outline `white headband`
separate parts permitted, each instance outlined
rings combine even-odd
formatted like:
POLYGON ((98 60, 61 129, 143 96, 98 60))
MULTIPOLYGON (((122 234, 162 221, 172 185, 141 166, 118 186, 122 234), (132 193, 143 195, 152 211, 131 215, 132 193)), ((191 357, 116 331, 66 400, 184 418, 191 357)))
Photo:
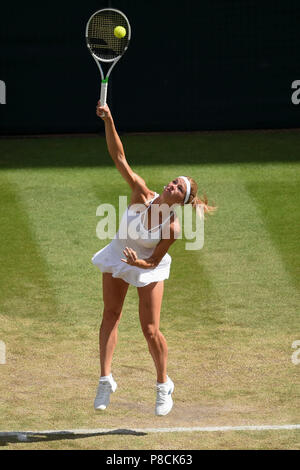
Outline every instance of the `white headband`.
POLYGON ((186 185, 186 193, 184 203, 185 205, 187 201, 188 201, 190 196, 191 186, 190 182, 187 177, 183 176, 178 177, 181 178, 185 181, 186 185))

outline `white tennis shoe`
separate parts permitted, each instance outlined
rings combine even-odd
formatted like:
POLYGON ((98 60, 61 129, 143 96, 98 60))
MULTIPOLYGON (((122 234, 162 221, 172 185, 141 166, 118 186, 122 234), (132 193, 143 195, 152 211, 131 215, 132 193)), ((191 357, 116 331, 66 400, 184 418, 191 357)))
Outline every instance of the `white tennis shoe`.
POLYGON ((110 394, 115 392, 117 388, 117 384, 114 380, 112 376, 112 374, 111 373, 108 377, 104 379, 100 378, 96 396, 94 403, 94 407, 96 411, 102 411, 106 409, 109 404, 110 400, 110 394))
POLYGON ((167 382, 160 384, 157 383, 156 387, 157 389, 157 396, 156 401, 155 414, 159 416, 164 416, 168 414, 171 410, 173 406, 173 403, 172 394, 174 390, 174 384, 172 380, 167 376, 167 382))

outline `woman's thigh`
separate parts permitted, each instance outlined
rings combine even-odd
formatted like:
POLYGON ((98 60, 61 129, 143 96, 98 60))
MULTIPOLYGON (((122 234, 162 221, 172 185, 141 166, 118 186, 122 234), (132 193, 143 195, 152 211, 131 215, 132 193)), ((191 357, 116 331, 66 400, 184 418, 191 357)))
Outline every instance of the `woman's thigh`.
POLYGON ((159 282, 152 283, 147 286, 138 289, 139 301, 139 311, 141 326, 143 327, 151 324, 155 328, 159 329, 160 316, 164 287, 164 281, 159 282))
POLYGON ((103 279, 102 286, 103 294, 104 310, 110 312, 121 313, 126 294, 128 290, 129 284, 121 279, 112 277, 112 274, 108 273, 103 273, 103 279))

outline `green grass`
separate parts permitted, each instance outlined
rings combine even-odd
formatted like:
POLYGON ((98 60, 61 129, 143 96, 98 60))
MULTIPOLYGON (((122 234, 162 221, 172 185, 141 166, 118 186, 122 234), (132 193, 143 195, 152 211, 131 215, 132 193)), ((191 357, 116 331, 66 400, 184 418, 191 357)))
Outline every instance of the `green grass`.
MULTIPOLYGON (((261 424, 292 424, 300 422, 299 395, 299 367, 291 363, 292 341, 300 339, 299 322, 300 253, 299 248, 299 134, 295 131, 123 136, 128 160, 153 190, 160 192, 164 184, 176 175, 189 174, 218 206, 217 214, 206 219, 204 248, 199 251, 185 251, 185 240, 179 240, 169 249, 173 260, 170 278, 165 284, 161 326, 169 344, 169 374, 175 382, 175 407, 169 415, 160 421, 153 416, 155 373, 138 321, 136 290, 131 286, 125 303, 113 368, 119 387, 107 412, 99 417, 93 413, 93 401, 98 378, 98 329, 101 319, 101 274, 90 261, 93 254, 108 242, 96 238, 96 207, 103 202, 117 204, 119 195, 129 195, 127 187, 108 159, 104 137, 23 139, 0 139, 0 222, 1 226, 0 263, 0 339, 6 343, 7 363, 0 366, 1 430, 150 427, 261 424)), ((259 433, 245 433, 144 436, 106 436, 28 444, 8 442, 7 448, 98 448, 179 448, 299 448, 299 431, 259 433)))

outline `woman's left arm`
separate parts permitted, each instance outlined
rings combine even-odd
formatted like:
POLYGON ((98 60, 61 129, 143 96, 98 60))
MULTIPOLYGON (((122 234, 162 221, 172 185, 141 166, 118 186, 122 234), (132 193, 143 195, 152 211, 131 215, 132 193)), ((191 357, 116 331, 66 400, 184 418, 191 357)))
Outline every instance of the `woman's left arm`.
POLYGON ((132 248, 126 247, 124 251, 126 258, 120 260, 126 263, 140 268, 149 269, 157 267, 160 262, 165 255, 168 251, 171 245, 175 242, 178 237, 178 233, 179 229, 178 224, 173 222, 170 226, 170 237, 165 239, 161 239, 157 246, 155 248, 152 254, 149 258, 145 259, 139 259, 136 253, 132 248))

